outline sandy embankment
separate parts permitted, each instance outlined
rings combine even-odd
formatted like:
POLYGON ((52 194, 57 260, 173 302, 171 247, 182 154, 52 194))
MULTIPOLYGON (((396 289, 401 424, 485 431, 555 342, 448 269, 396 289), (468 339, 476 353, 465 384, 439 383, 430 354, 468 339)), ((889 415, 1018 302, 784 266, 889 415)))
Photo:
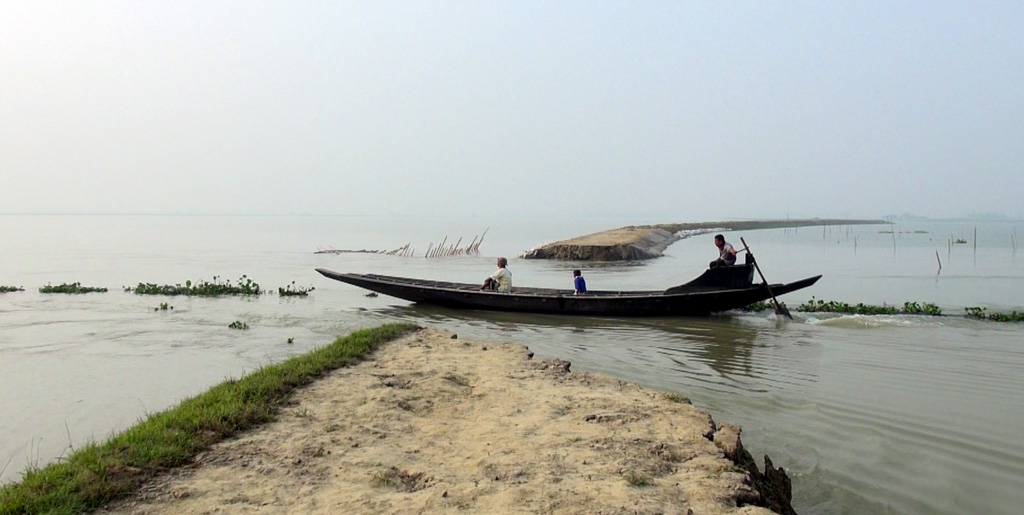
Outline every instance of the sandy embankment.
POLYGON ((591 261, 623 261, 653 259, 660 256, 667 247, 679 239, 674 233, 657 227, 627 227, 600 232, 548 244, 538 247, 524 253, 522 257, 528 259, 549 259, 591 261))
POLYGON ((737 503, 757 503, 765 498, 751 487, 751 477, 725 454, 747 455, 738 444, 738 430, 728 425, 718 429, 708 414, 656 392, 627 383, 588 374, 570 373, 568 362, 532 360, 523 346, 475 344, 452 338, 452 334, 429 328, 385 345, 362 364, 338 370, 297 393, 278 421, 215 446, 188 466, 146 485, 136 498, 109 507, 106 513, 397 513, 465 510, 479 512, 767 514, 772 512, 756 506, 736 507, 737 503))
POLYGON ((832 226, 878 224, 890 224, 883 220, 843 219, 815 219, 759 220, 745 220, 628 226, 546 244, 527 251, 521 257, 528 259, 549 259, 579 261, 623 261, 653 259, 662 256, 665 249, 681 238, 680 231, 722 231, 755 230, 777 228, 792 228, 812 226, 832 226))

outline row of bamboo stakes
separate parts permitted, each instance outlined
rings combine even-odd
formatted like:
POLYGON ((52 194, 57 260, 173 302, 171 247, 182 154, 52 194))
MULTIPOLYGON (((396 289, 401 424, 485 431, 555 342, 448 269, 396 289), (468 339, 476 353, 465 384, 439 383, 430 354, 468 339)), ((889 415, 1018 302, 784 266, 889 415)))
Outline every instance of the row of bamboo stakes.
POLYGON ((433 243, 431 242, 424 256, 426 258, 446 257, 464 255, 480 255, 479 248, 487 232, 488 228, 479 236, 474 236, 473 240, 465 247, 458 247, 462 240, 461 236, 454 244, 446 246, 447 238, 447 234, 437 247, 433 247, 433 243))
MULTIPOLYGON (((452 256, 471 255, 475 256, 480 254, 480 247, 489 228, 480 235, 475 236, 469 244, 464 247, 459 247, 463 239, 460 237, 454 244, 447 244, 447 234, 437 247, 434 247, 432 241, 423 257, 428 258, 448 257, 452 256)), ((319 249, 314 253, 328 253, 332 254, 355 253, 368 253, 399 256, 402 257, 415 257, 415 249, 411 247, 411 243, 407 243, 406 245, 390 251, 380 250, 369 250, 365 249, 359 250, 319 249)))

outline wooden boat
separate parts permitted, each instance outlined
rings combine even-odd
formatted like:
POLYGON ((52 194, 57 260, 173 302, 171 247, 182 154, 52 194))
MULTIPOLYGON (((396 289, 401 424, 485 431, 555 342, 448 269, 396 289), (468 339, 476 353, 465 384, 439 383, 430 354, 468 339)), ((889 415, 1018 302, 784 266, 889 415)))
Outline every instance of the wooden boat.
POLYGON ((691 282, 661 291, 610 291, 594 290, 582 295, 574 295, 573 290, 524 287, 513 287, 511 292, 480 291, 477 284, 456 283, 370 274, 344 274, 321 268, 315 269, 326 277, 376 292, 405 300, 454 308, 596 316, 647 316, 702 315, 739 308, 770 298, 772 293, 778 296, 813 285, 821 276, 816 276, 789 283, 764 285, 753 283, 754 265, 749 262, 739 265, 711 268, 691 282))

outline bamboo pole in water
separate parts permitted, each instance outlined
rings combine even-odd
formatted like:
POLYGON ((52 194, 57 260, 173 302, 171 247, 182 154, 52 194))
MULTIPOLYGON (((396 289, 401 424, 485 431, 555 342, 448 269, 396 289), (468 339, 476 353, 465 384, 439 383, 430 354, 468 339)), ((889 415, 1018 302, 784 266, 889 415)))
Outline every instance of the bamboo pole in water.
POLYGON ((941 261, 939 258, 939 255, 937 249, 936 252, 936 257, 938 264, 938 268, 937 275, 941 273, 942 266, 941 261))

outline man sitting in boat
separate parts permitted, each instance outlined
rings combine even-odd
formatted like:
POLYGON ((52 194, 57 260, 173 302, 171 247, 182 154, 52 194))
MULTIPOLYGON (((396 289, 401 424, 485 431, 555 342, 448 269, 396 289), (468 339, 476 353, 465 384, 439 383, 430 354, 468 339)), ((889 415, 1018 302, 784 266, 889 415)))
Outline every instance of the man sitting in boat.
POLYGON ((719 249, 720 253, 719 258, 711 262, 708 267, 712 268, 723 266, 730 266, 735 265, 737 254, 737 250, 730 244, 726 242, 722 234, 719 234, 714 237, 715 246, 719 249))
POLYGON ((512 274, 507 268, 507 259, 503 257, 499 257, 496 262, 498 269, 492 275, 486 278, 480 290, 496 291, 501 292, 510 292, 512 284, 512 274))

